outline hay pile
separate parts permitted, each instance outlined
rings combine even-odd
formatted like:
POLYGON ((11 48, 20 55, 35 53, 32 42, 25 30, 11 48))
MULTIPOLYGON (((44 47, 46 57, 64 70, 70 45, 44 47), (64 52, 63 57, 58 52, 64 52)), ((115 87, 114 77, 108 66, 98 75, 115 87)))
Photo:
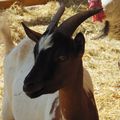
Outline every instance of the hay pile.
POLYGON ((107 18, 110 22, 110 31, 109 35, 112 39, 113 38, 120 40, 120 8, 119 4, 120 6, 120 1, 118 0, 113 0, 111 3, 106 6, 106 14, 107 18))
MULTIPOLYGON (((95 34, 96 34, 96 29, 97 25, 94 25, 91 21, 91 19, 89 19, 85 22, 77 29, 75 34, 80 31, 82 31, 86 36, 86 51, 83 59, 84 63, 84 65, 88 70, 91 74, 95 90, 95 96, 99 112, 100 118, 100 120, 120 120, 120 71, 118 68, 118 61, 120 58, 120 41, 117 41, 114 39, 111 40, 107 37, 103 39, 96 40, 92 40, 91 36, 95 34)), ((22 27, 20 23, 21 21, 25 21, 31 28, 42 33, 44 32, 51 18, 55 12, 59 5, 55 2, 49 2, 48 4, 39 6, 40 7, 25 8, 15 5, 14 5, 9 9, 3 12, 7 14, 9 16, 9 20, 11 31, 12 37, 15 43, 18 43, 20 40, 25 35, 22 27)), ((0 57, 1 61, 0 66, 0 111, 1 113, 1 108, 2 102, 1 102, 3 91, 3 72, 2 68, 3 64, 2 62, 4 54, 3 53, 4 48, 4 44, 0 44, 0 57)), ((79 11, 79 8, 75 8, 75 5, 74 7, 66 8, 66 10, 60 21, 61 22, 73 14, 74 14, 79 11)), ((81 6, 80 6, 80 8, 86 8, 81 6)), ((108 18, 111 19, 113 18, 108 18)))

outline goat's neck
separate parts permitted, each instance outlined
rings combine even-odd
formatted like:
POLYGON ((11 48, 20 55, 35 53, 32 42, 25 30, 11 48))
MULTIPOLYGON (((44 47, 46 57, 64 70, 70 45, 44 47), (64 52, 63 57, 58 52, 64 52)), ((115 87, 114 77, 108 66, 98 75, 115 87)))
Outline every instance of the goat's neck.
MULTIPOLYGON (((74 69, 73 75, 75 77, 71 77, 70 81, 71 83, 67 86, 63 88, 59 91, 60 102, 60 106, 61 112, 63 118, 62 119, 62 120, 66 119, 64 120, 98 120, 98 117, 96 107, 91 101, 91 98, 88 96, 87 95, 83 87, 83 67, 81 67, 82 65, 82 61, 79 66, 75 71, 74 69), (91 114, 91 110, 93 111, 92 116, 91 114), (92 108, 89 108, 90 107, 92 108)), ((92 92, 91 94, 94 100, 94 98, 92 92)))

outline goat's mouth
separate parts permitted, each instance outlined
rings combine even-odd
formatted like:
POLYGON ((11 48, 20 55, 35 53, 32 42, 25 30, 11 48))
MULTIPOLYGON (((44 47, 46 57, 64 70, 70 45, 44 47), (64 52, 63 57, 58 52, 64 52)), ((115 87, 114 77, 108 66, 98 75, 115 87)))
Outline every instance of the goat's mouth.
POLYGON ((29 96, 31 98, 36 98, 42 95, 44 91, 44 88, 41 88, 40 90, 32 92, 33 91, 29 92, 27 91, 25 92, 27 96, 29 96))
POLYGON ((23 90, 27 96, 29 96, 31 98, 36 98, 40 96, 44 93, 44 86, 38 86, 38 84, 35 86, 31 86, 33 85, 29 86, 24 85, 23 87, 23 90))

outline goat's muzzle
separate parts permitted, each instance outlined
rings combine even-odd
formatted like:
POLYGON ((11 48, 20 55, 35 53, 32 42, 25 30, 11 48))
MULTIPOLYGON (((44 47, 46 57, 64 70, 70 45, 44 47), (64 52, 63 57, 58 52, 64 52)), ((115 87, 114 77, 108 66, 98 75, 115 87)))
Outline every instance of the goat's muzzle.
POLYGON ((40 96, 41 95, 43 90, 44 90, 44 87, 41 85, 37 83, 32 82, 30 83, 24 84, 23 86, 23 90, 26 94, 28 96, 31 98, 35 98, 40 96))

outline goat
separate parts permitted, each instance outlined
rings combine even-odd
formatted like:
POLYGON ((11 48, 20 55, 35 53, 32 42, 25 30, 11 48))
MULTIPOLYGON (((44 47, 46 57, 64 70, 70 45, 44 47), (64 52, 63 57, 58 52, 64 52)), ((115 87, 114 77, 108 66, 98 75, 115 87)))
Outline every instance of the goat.
POLYGON ((59 20, 63 13, 65 9, 65 5, 61 2, 60 7, 55 15, 51 21, 46 31, 42 34, 36 32, 30 29, 23 23, 22 24, 24 28, 27 35, 17 46, 14 46, 8 32, 3 32, 5 37, 6 45, 6 56, 4 62, 4 94, 2 116, 3 114, 3 120, 98 120, 98 114, 94 97, 93 92, 93 87, 92 83, 91 78, 87 70, 83 67, 82 62, 82 57, 84 53, 85 41, 84 37, 82 33, 77 34, 74 40, 73 40, 72 36, 77 27, 84 21, 89 17, 101 11, 101 9, 95 9, 82 12, 75 15, 71 17, 66 20, 58 27, 57 27, 59 20), (7 36, 8 34, 9 38, 7 36))

